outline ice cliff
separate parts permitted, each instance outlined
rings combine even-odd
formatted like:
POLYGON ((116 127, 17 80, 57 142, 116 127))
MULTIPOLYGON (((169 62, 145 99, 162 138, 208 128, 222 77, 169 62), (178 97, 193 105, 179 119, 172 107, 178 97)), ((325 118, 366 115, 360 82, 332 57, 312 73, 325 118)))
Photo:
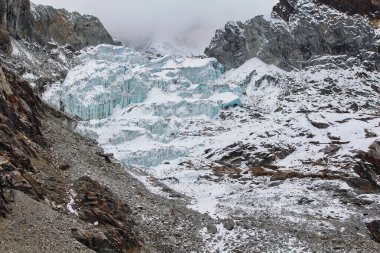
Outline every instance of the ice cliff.
POLYGON ((142 165, 147 167, 159 165, 163 161, 177 158, 188 154, 188 148, 185 144, 177 146, 172 144, 173 140, 183 139, 179 130, 191 122, 197 121, 212 120, 224 109, 241 105, 239 95, 241 91, 237 85, 222 84, 217 86, 213 82, 222 76, 224 69, 214 58, 181 58, 168 56, 160 57, 155 57, 138 52, 126 47, 105 45, 100 45, 77 57, 78 65, 70 71, 65 81, 54 85, 44 94, 44 99, 59 108, 88 121, 82 125, 82 129, 101 142, 124 150, 119 152, 129 155, 121 157, 127 164, 142 165), (139 144, 139 149, 128 149, 125 144, 132 145, 132 140, 139 144))

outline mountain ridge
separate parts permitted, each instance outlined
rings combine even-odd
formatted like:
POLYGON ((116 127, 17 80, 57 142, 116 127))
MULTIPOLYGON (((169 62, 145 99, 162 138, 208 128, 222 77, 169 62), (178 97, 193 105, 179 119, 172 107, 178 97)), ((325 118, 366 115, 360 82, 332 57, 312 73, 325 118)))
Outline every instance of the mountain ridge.
MULTIPOLYGON (((245 22, 227 23, 224 29, 219 29, 209 46, 205 51, 206 56, 217 58, 228 69, 239 67, 247 60, 253 57, 257 57, 269 64, 273 64, 287 70, 300 69, 314 64, 315 58, 327 55, 340 56, 343 63, 351 56, 355 57, 365 64, 367 58, 373 58, 369 60, 373 65, 367 67, 379 69, 379 53, 379 36, 375 34, 372 24, 367 17, 342 15, 331 4, 327 5, 322 4, 318 1, 290 0, 283 0, 274 7, 271 18, 259 16, 245 22)), ((363 64, 359 62, 354 64, 363 64)))

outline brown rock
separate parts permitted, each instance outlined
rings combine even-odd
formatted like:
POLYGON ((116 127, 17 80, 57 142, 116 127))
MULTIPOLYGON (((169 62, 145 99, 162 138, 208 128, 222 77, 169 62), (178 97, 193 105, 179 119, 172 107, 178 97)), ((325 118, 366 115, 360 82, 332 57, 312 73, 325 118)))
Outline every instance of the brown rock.
POLYGON ((75 198, 75 203, 74 208, 78 211, 79 219, 88 223, 95 223, 99 224, 95 227, 84 230, 72 230, 73 236, 80 242, 92 249, 99 252, 131 252, 141 246, 141 244, 136 233, 135 224, 131 217, 132 214, 130 208, 113 195, 113 193, 103 186, 87 177, 83 177, 74 183, 74 190, 77 194, 75 198))
POLYGON ((213 171, 216 176, 221 176, 226 175, 230 176, 235 175, 240 175, 241 173, 241 169, 233 167, 229 167, 223 166, 224 167, 219 167, 213 168, 213 171))
POLYGON ((369 147, 368 156, 367 160, 375 166, 377 170, 377 174, 380 175, 380 141, 376 141, 369 147))
POLYGON ((65 171, 69 169, 70 169, 70 165, 68 164, 60 164, 58 167, 60 170, 65 171))
POLYGON ((338 10, 346 13, 350 15, 358 14, 362 15, 366 15, 372 17, 380 17, 380 1, 378 0, 318 0, 318 2, 325 4, 338 10))
POLYGON ((273 171, 269 171, 266 169, 262 167, 253 167, 255 168, 251 168, 250 171, 252 175, 257 177, 260 176, 271 176, 275 173, 273 171))
POLYGON ((366 224, 368 229, 371 234, 373 238, 376 242, 380 243, 380 220, 376 220, 366 224))

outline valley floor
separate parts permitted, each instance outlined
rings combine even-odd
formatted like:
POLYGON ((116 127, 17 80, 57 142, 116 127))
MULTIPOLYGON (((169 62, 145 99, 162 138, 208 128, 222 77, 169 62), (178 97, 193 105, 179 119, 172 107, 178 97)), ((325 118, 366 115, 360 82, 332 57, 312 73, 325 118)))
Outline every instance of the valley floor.
MULTIPOLYGON (((87 176, 107 187, 123 202, 130 206, 132 218, 137 224, 134 228, 142 244, 140 252, 292 252, 378 252, 380 246, 371 239, 361 219, 338 219, 333 217, 319 218, 309 214, 301 214, 302 220, 292 222, 278 215, 263 210, 252 213, 235 211, 228 220, 201 214, 187 207, 190 203, 190 199, 177 193, 153 178, 140 171, 130 168, 126 169, 116 162, 107 161, 98 146, 92 141, 73 132, 64 123, 68 119, 51 110, 43 120, 43 133, 51 149, 45 154, 56 164, 68 163, 69 169, 46 172, 40 171, 43 184, 58 188, 61 184, 68 188, 81 177, 87 176), (149 188, 155 189, 158 195, 151 192, 137 178, 144 179, 149 188)), ((35 201, 23 193, 15 191, 15 202, 12 206, 13 211, 9 219, 2 223, 2 232, 0 236, 0 252, 92 252, 72 238, 71 234, 73 230, 97 225, 78 220, 75 216, 75 208, 69 212, 69 197, 65 191, 60 197, 67 200, 63 207, 35 201)), ((375 204, 365 204, 365 200, 354 199, 346 194, 337 192, 341 201, 349 203, 358 202, 355 208, 358 212, 368 216, 375 216, 379 207, 375 204)), ((254 178, 244 179, 250 186, 246 188, 263 187, 266 183, 254 178)), ((303 206, 319 190, 317 188, 305 193, 303 206)), ((268 201, 263 197, 256 199, 243 199, 240 201, 251 201, 253 204, 268 201)), ((295 179, 288 182, 291 187, 301 183, 305 179, 295 179)), ((60 189, 50 189, 56 193, 60 189)), ((335 190, 331 183, 331 191, 335 190)), ((279 187, 277 184, 270 187, 279 187)), ((274 196, 268 196, 268 200, 274 196)), ((39 168, 43 167, 40 163, 39 168)))

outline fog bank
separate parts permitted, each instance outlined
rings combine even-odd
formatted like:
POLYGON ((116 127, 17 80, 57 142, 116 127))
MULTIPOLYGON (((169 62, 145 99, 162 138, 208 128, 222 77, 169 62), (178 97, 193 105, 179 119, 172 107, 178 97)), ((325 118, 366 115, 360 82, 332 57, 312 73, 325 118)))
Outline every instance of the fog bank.
POLYGON ((216 29, 221 27, 228 21, 244 21, 260 14, 269 14, 273 6, 279 0, 269 0, 265 1, 259 0, 113 0, 109 1, 93 0, 31 0, 37 4, 42 4, 54 6, 56 8, 65 8, 71 11, 77 11, 83 14, 91 14, 97 16, 103 23, 107 29, 115 39, 122 41, 128 44, 139 44, 151 41, 160 41, 178 48, 183 48, 189 52, 198 53, 202 53, 205 48, 214 34, 216 29))

